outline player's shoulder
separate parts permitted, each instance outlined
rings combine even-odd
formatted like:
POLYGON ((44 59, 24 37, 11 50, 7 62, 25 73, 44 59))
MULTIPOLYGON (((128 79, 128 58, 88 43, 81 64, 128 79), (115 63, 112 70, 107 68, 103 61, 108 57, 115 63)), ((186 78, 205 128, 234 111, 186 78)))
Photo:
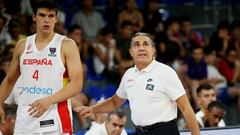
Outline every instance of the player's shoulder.
POLYGON ((15 51, 19 53, 20 54, 22 54, 25 48, 26 42, 26 38, 22 39, 21 39, 16 43, 15 47, 15 51))
POLYGON ((68 49, 72 50, 75 49, 73 50, 77 49, 77 45, 76 45, 75 41, 67 37, 64 37, 63 41, 62 39, 62 49, 64 50, 68 50, 68 49))
POLYGON ((65 45, 76 45, 75 41, 67 37, 64 37, 62 41, 62 44, 65 45))
POLYGON ((72 55, 80 52, 77 50, 79 50, 74 40, 70 39, 71 38, 64 37, 64 39, 62 41, 61 46, 61 50, 63 53, 63 55, 72 55))
POLYGON ((27 40, 25 37, 24 39, 20 39, 17 43, 16 46, 25 45, 26 44, 26 40, 27 40))

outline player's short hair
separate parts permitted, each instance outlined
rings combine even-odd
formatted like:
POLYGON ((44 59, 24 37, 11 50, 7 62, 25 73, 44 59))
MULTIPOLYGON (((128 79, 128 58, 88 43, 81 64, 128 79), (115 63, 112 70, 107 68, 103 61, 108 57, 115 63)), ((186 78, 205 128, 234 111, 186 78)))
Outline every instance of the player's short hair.
POLYGON ((34 5, 33 8, 34 14, 36 15, 38 9, 41 8, 46 8, 51 10, 55 10, 55 11, 57 15, 58 10, 58 6, 56 2, 54 1, 56 0, 37 0, 34 5))

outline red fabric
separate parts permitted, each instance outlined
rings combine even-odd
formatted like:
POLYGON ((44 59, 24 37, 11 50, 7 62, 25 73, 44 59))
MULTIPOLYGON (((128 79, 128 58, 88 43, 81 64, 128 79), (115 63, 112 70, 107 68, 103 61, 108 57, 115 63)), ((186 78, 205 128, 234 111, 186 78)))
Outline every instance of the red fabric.
POLYGON ((194 32, 192 32, 192 36, 194 40, 194 41, 197 45, 201 45, 201 38, 194 32))
POLYGON ((58 111, 61 123, 62 128, 62 132, 64 133, 68 133, 72 134, 73 130, 72 132, 72 124, 69 110, 68 106, 67 101, 62 101, 64 102, 58 103, 58 111))
POLYGON ((63 75, 64 78, 68 78, 69 76, 67 71, 66 69, 63 75))
POLYGON ((234 69, 233 69, 230 67, 229 66, 227 62, 225 61, 227 60, 221 60, 218 65, 219 72, 226 78, 228 82, 231 82, 233 78, 234 74, 234 69))

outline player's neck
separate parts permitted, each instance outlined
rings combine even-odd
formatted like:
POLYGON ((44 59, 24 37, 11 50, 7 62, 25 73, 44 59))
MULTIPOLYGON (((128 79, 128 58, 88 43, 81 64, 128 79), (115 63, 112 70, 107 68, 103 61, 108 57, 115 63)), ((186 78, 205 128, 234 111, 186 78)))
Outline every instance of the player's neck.
POLYGON ((45 41, 53 38, 55 34, 55 32, 45 33, 40 33, 40 32, 36 34, 36 40, 45 41))
POLYGON ((51 41, 55 34, 54 32, 47 34, 37 33, 36 36, 36 40, 35 38, 36 41, 34 42, 38 43, 42 43, 51 41))
POLYGON ((51 42, 55 34, 54 32, 47 34, 43 34, 37 33, 36 36, 35 40, 36 48, 40 51, 44 49, 49 43, 50 42, 51 42))

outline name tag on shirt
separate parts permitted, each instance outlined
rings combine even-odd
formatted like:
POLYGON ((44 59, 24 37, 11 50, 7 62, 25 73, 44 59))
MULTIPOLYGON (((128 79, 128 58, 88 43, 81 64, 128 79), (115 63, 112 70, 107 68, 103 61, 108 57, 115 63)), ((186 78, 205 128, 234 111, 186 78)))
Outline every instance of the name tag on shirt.
POLYGON ((146 86, 146 90, 148 90, 153 91, 154 87, 154 85, 152 84, 147 84, 146 86))

